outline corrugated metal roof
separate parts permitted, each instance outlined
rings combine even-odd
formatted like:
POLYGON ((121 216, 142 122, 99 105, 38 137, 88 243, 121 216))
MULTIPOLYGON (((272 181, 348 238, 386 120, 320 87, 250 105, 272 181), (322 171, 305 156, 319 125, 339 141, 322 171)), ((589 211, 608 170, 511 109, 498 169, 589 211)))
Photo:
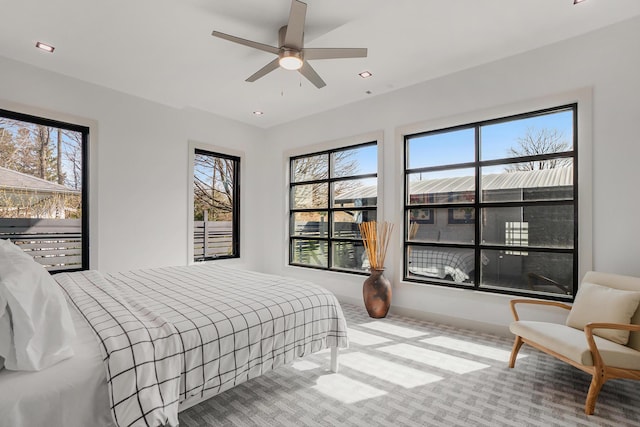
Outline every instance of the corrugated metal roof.
MULTIPOLYGON (((482 190, 488 190, 553 187, 566 186, 572 185, 573 181, 573 167, 557 168, 528 171, 518 171, 484 175, 482 178, 482 190)), ((474 176, 444 178, 411 182, 411 194, 432 193, 444 193, 470 191, 474 190, 474 176)))
MULTIPOLYGON (((484 175, 482 179, 482 189, 487 190, 513 189, 524 188, 536 188, 569 186, 573 184, 573 166, 548 169, 528 171, 518 171, 484 175)), ((462 192, 474 190, 474 177, 470 176, 460 177, 442 178, 417 181, 411 181, 410 186, 411 194, 425 194, 462 192)), ((338 200, 347 200, 377 197, 377 186, 363 186, 340 196, 338 200)))
POLYGON ((65 186, 26 174, 2 167, 0 167, 0 188, 4 188, 16 190, 22 190, 57 193, 80 193, 80 191, 71 189, 65 186))

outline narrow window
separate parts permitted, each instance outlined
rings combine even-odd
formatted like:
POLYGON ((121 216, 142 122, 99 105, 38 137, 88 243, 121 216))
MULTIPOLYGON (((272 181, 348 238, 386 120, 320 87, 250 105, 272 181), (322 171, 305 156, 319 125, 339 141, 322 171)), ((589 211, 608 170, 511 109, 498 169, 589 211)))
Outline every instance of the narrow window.
POLYGON ((367 267, 366 258, 358 226, 362 222, 377 220, 377 142, 371 142, 363 144, 290 158, 290 250, 289 263, 293 265, 324 269, 357 272, 365 272, 367 267))
POLYGON ((49 271, 69 271, 89 268, 88 220, 87 151, 89 128, 8 111, 0 110, 0 238, 9 239, 21 248, 49 271))
POLYGON ((224 258, 235 258, 240 256, 239 239, 239 171, 240 158, 196 149, 194 159, 194 260, 199 261, 224 258))
POLYGON ((577 105, 573 104, 525 114, 405 136, 405 280, 521 295, 532 294, 554 298, 572 298, 577 285, 578 246, 577 159, 577 105))

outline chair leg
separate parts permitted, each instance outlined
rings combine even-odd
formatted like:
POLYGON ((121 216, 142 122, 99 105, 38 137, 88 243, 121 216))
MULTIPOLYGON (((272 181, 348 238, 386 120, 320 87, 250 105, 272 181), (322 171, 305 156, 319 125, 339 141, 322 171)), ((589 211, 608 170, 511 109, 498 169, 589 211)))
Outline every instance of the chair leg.
POLYGON ((523 342, 521 337, 520 336, 516 336, 512 350, 509 362, 509 368, 513 368, 515 365, 516 358, 519 351, 524 342, 523 342))
POLYGON ((585 404, 585 413, 588 415, 592 415, 595 410, 596 401, 598 397, 600 391, 605 382, 604 375, 600 372, 596 371, 593 375, 592 379, 585 404))

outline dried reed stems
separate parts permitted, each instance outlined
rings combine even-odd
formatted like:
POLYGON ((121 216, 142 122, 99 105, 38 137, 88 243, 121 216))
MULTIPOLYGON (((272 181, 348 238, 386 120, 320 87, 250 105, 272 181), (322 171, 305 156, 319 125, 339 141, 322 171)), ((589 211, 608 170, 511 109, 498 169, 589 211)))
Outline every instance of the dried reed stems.
POLYGON ((415 222, 414 222, 410 224, 408 235, 409 240, 413 240, 417 234, 419 228, 419 224, 415 222))
POLYGON ((368 258, 371 270, 378 269, 383 269, 387 250, 390 240, 394 225, 386 221, 380 224, 375 221, 370 221, 359 224, 359 228, 368 258))

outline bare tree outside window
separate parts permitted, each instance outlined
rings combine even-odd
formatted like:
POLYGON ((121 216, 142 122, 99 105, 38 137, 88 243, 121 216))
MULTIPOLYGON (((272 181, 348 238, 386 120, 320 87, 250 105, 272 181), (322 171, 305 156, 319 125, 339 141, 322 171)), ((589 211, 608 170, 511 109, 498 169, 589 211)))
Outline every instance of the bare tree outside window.
MULTIPOLYGON (((572 150, 572 145, 570 141, 566 139, 563 133, 555 129, 539 128, 533 128, 528 128, 523 136, 518 138, 516 147, 511 147, 508 151, 508 157, 514 157, 533 156, 543 154, 558 153, 572 150)), ((570 159, 550 159, 546 160, 539 160, 509 165, 505 167, 506 172, 540 170, 557 168, 571 166, 572 163, 570 159)))
MULTIPOLYGON (((293 163, 294 170, 293 172, 294 182, 321 180, 326 180, 329 176, 328 154, 322 154, 297 158, 293 163)), ((310 187, 305 190, 295 192, 294 206, 306 205, 316 207, 326 207, 329 189, 325 186, 321 184, 310 187)), ((360 165, 358 161, 355 157, 355 152, 351 150, 344 150, 333 153, 334 176, 347 176, 354 175, 358 170, 360 165)), ((354 181, 343 181, 336 183, 335 194, 336 198, 361 186, 360 182, 354 181)))
POLYGON ((0 117, 0 167, 4 168, 0 182, 0 216, 4 218, 81 218, 81 213, 82 133, 4 117, 0 117))
POLYGON ((223 257, 239 257, 239 243, 237 217, 238 202, 237 175, 239 167, 239 159, 200 150, 196 150, 194 158, 194 256, 196 260, 209 259, 223 257))
POLYGON ((194 214, 194 219, 203 221, 204 211, 208 211, 209 220, 231 221, 233 210, 233 175, 235 171, 233 160, 202 154, 196 154, 194 168, 194 201, 195 205, 194 214))

